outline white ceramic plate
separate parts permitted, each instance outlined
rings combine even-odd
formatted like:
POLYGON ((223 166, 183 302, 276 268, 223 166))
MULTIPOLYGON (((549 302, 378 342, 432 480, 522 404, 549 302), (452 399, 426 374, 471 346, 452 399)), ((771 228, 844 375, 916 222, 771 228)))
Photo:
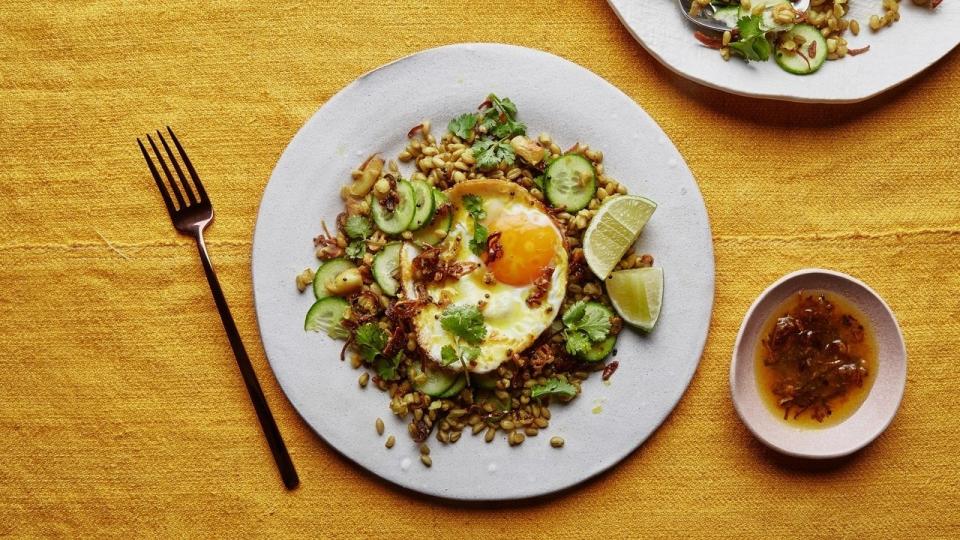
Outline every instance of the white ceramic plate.
POLYGON ((756 300, 745 315, 734 348, 730 374, 731 393, 736 410, 747 427, 764 444, 783 453, 797 457, 823 459, 848 455, 866 446, 882 433, 892 421, 898 409, 905 389, 907 356, 902 334, 894 314, 877 293, 864 283, 846 274, 823 269, 805 269, 788 274, 769 286, 756 300), (762 401, 756 380, 755 353, 765 323, 786 300, 801 291, 825 291, 841 296, 858 308, 869 321, 876 338, 879 369, 866 399, 850 417, 835 425, 821 429, 807 429, 790 425, 774 415, 762 401))
POLYGON ((658 427, 679 400, 697 367, 710 321, 714 287, 714 265, 711 234, 702 197, 680 154, 650 117, 628 97, 592 72, 558 57, 535 50, 496 44, 463 44, 428 50, 376 69, 356 80, 328 101, 295 136, 279 160, 264 193, 254 236, 252 269, 256 311, 265 350, 276 377, 296 410, 327 443, 376 475, 410 489, 432 495, 463 500, 500 500, 535 496, 566 488, 604 471, 632 452, 658 427), (313 300, 309 293, 298 294, 293 279, 303 268, 316 266, 312 243, 323 219, 332 224, 342 207, 338 188, 349 179, 350 171, 375 150, 394 157, 405 145, 407 129, 429 118, 440 131, 453 116, 472 110, 491 92, 512 98, 531 133, 550 132, 562 147, 580 140, 604 151, 606 171, 631 189, 660 203, 639 241, 639 249, 653 254, 666 273, 663 308, 657 328, 647 337, 626 330, 617 344, 620 367, 607 386, 595 375, 584 386, 583 395, 568 406, 555 406, 550 428, 518 447, 509 447, 503 437, 489 445, 467 434, 456 445, 444 446, 431 437, 433 468, 423 467, 404 423, 390 414, 387 395, 372 387, 358 388, 359 373, 337 359, 343 342, 303 330, 303 317, 313 300), (385 419, 387 434, 397 435, 397 445, 389 451, 373 429, 376 416, 385 419), (567 445, 559 451, 548 446, 550 436, 564 436, 567 445))
POLYGON ((620 19, 642 46, 669 69, 691 80, 721 90, 746 96, 805 102, 854 102, 867 99, 896 86, 917 75, 948 53, 960 43, 960 34, 955 30, 960 24, 960 2, 944 1, 934 11, 916 6, 908 0, 901 2, 902 20, 874 34, 868 27, 869 15, 880 12, 880 0, 850 0, 851 16, 859 20, 862 29, 858 37, 846 32, 851 48, 872 46, 866 54, 826 63, 819 71, 809 76, 794 76, 779 68, 774 61, 747 63, 735 58, 725 63, 717 51, 702 46, 692 35, 696 28, 687 22, 678 11, 676 0, 607 0, 620 19))

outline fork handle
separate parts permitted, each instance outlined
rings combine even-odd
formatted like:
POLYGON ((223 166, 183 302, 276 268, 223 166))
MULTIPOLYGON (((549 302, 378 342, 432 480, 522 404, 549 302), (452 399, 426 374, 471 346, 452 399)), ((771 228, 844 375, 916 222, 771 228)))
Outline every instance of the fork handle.
POLYGON ((261 427, 287 489, 293 489, 299 485, 299 478, 275 421, 239 334, 208 255, 203 237, 202 230, 198 229, 196 237, 200 258, 220 316, 248 393, 252 401, 261 427))

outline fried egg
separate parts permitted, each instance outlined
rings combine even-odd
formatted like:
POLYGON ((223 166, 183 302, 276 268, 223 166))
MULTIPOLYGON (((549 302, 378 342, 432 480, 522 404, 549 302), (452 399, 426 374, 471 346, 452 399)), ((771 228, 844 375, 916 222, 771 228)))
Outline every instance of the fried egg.
MULTIPOLYGON (((452 205, 452 224, 448 235, 438 247, 449 257, 458 262, 478 264, 477 268, 457 279, 452 278, 426 284, 428 302, 413 319, 421 349, 432 359, 439 363, 443 346, 457 347, 457 338, 441 327, 440 315, 447 306, 469 304, 479 306, 488 333, 479 345, 480 355, 467 365, 470 372, 483 373, 496 369, 507 358, 526 349, 552 323, 560 309, 567 288, 568 258, 562 231, 540 203, 526 189, 514 183, 496 180, 477 180, 459 183, 445 192, 452 205), (486 215, 480 222, 496 240, 498 254, 491 257, 485 252, 480 257, 470 249, 470 241, 474 236, 474 220, 463 203, 467 195, 479 196, 486 215), (539 304, 528 305, 528 299, 539 290, 545 291, 539 304), (548 274, 550 284, 543 286, 542 281, 548 274), (541 277, 541 286, 534 284, 541 277)), ((419 251, 411 243, 401 253, 401 274, 406 298, 417 298, 413 280, 413 260, 419 251)), ((458 362, 448 367, 462 371, 463 366, 458 362)))

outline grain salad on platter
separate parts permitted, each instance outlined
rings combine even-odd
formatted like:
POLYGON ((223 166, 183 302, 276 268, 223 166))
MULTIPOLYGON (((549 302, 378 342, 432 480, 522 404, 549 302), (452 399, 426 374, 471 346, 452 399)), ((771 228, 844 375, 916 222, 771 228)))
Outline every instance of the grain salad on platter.
MULTIPOLYGON (((772 56, 780 67, 789 73, 801 75, 811 74, 820 69, 826 60, 836 60, 869 52, 870 45, 851 49, 845 36, 847 31, 856 36, 860 34, 860 21, 848 17, 850 0, 812 0, 807 10, 798 10, 790 0, 693 0, 689 15, 710 17, 731 28, 720 35, 714 36, 697 31, 694 36, 706 46, 717 49, 725 61, 736 55, 746 61, 767 61, 772 56)), ((870 16, 866 23, 873 32, 892 25, 901 19, 900 0, 874 0, 879 12, 870 16)), ((911 0, 912 4, 933 10, 942 0, 911 0)))
MULTIPOLYGON (((453 118, 438 139, 427 120, 409 130, 405 149, 393 161, 376 154, 363 161, 341 191, 345 209, 314 240, 319 269, 306 269, 295 279, 300 291, 317 299, 306 315, 305 328, 344 340, 341 358, 361 370, 359 386, 374 386, 388 394, 391 413, 405 420, 410 437, 421 445, 421 461, 428 467, 433 462, 425 442, 431 435, 444 444, 456 443, 466 431, 491 443, 501 431, 510 445, 518 445, 549 427, 552 403, 571 401, 581 393, 581 384, 594 372, 607 381, 618 368, 616 342, 625 325, 651 332, 660 312, 663 275, 650 254, 635 253, 632 247, 657 205, 644 197, 632 195, 604 170, 602 151, 577 142, 564 151, 549 135, 529 136, 513 101, 490 94, 476 110, 453 118)), ((552 436, 548 446, 561 448, 564 439, 552 436)), ((390 433, 384 444, 389 450, 397 441, 390 433)), ((384 435, 384 422, 376 418, 377 434, 384 435)))

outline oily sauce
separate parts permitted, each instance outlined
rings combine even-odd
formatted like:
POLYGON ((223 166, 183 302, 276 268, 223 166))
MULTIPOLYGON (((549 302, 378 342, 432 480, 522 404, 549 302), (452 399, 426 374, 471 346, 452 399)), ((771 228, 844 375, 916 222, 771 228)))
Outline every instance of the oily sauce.
POLYGON ((864 401, 876 376, 878 366, 876 342, 868 320, 850 303, 838 295, 821 292, 802 291, 781 304, 764 326, 756 352, 755 371, 762 399, 773 412, 791 425, 819 428, 838 424, 854 413, 864 401))

